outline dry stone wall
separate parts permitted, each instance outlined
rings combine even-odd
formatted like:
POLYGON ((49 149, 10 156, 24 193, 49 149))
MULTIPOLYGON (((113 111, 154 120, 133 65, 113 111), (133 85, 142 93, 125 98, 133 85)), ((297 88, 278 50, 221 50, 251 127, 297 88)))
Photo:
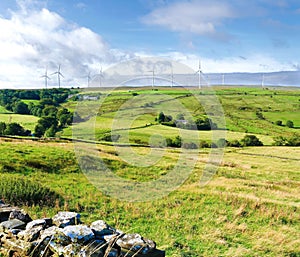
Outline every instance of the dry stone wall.
POLYGON ((154 241, 145 238, 138 234, 127 234, 110 226, 104 220, 98 220, 89 225, 84 225, 80 219, 80 214, 73 212, 59 212, 54 217, 34 220, 25 212, 19 208, 8 205, 0 200, 0 255, 12 257, 88 257, 117 257, 132 256, 141 257, 164 257, 165 253, 157 249, 154 241))

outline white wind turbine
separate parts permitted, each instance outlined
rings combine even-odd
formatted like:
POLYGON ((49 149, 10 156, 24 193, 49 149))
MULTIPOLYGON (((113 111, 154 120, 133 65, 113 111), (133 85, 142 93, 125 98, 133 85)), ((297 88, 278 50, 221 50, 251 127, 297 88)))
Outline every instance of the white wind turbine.
POLYGON ((91 72, 89 72, 87 76, 87 87, 89 87, 91 78, 91 72))
POLYGON ((174 78, 173 67, 171 63, 171 87, 173 87, 174 83, 174 78))
POLYGON ((42 77, 41 75, 41 78, 45 78, 45 88, 47 89, 48 84, 48 80, 52 79, 48 76, 47 67, 46 68, 45 73, 42 77))
POLYGON ((201 66, 201 62, 199 59, 199 66, 197 72, 195 74, 199 73, 198 74, 198 86, 200 90, 201 88, 201 79, 202 71, 201 66))
POLYGON ((59 65, 58 68, 58 70, 50 75, 54 75, 57 74, 58 80, 58 87, 60 88, 61 83, 60 78, 60 77, 64 77, 62 73, 61 72, 61 65, 59 65))
POLYGON ((99 74, 96 75, 99 77, 99 87, 103 86, 102 85, 103 72, 102 65, 99 71, 99 74))
POLYGON ((154 88, 155 76, 155 71, 153 66, 153 69, 148 72, 152 72, 152 90, 154 88))
POLYGON ((262 77, 261 87, 264 88, 265 80, 265 75, 263 72, 262 77))

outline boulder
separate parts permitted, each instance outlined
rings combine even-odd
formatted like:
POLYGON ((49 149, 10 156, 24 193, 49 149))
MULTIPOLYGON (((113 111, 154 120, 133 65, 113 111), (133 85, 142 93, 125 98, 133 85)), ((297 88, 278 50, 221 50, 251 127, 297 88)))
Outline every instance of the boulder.
POLYGON ((94 234, 92 230, 92 229, 87 226, 83 225, 76 225, 72 226, 68 226, 64 228, 62 232, 68 237, 70 238, 73 243, 85 244, 94 239, 94 234))
POLYGON ((9 219, 17 219, 23 221, 25 223, 31 222, 32 220, 28 214, 23 210, 13 210, 9 215, 9 219))
POLYGON ((90 227, 93 231, 95 235, 98 239, 102 239, 107 235, 111 235, 116 234, 116 229, 113 228, 108 225, 105 221, 101 220, 98 220, 94 222, 90 225, 90 227))
POLYGON ((80 218, 80 214, 73 212, 59 212, 58 214, 53 217, 53 223, 57 226, 61 228, 63 228, 67 226, 80 224, 81 223, 80 218))
POLYGON ((13 220, 8 220, 1 223, 0 226, 4 228, 5 229, 9 230, 16 229, 24 229, 26 225, 24 222, 17 219, 11 219, 13 220))
POLYGON ((141 235, 137 234, 126 234, 117 240, 117 245, 118 245, 123 249, 129 250, 133 252, 137 252, 142 254, 146 254, 150 252, 156 248, 156 243, 153 241, 142 237, 141 235))

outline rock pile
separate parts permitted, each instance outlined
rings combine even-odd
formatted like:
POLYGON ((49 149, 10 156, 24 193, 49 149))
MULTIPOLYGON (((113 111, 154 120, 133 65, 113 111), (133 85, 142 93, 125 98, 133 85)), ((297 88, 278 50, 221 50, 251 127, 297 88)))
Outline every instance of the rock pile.
POLYGON ((83 224, 80 219, 80 214, 73 212, 60 212, 52 218, 48 218, 32 220, 28 214, 16 207, 13 207, 0 201, 0 252, 5 256, 14 257, 18 256, 23 257, 102 257, 120 257, 124 256, 149 257, 165 257, 165 252, 156 249, 156 245, 154 241, 144 238, 138 234, 126 234, 119 230, 111 227, 104 220, 98 220, 94 222, 89 226, 83 224))

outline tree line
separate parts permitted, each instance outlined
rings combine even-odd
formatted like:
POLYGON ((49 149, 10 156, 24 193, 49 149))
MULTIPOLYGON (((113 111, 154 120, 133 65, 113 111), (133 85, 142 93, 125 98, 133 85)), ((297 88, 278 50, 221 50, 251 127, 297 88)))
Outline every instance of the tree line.
POLYGON ((61 103, 66 101, 71 93, 74 94, 74 90, 68 89, 20 90, 10 90, 8 89, 0 91, 0 104, 10 111, 17 114, 26 114, 40 117, 35 128, 33 134, 30 130, 25 130, 19 123, 8 123, 0 122, 0 135, 11 135, 28 136, 32 134, 37 137, 47 136, 48 137, 53 137, 60 130, 67 126, 71 125, 73 120, 73 113, 68 110, 68 109, 61 107, 61 103), (27 104, 22 100, 38 100, 38 103, 32 102, 27 104))

